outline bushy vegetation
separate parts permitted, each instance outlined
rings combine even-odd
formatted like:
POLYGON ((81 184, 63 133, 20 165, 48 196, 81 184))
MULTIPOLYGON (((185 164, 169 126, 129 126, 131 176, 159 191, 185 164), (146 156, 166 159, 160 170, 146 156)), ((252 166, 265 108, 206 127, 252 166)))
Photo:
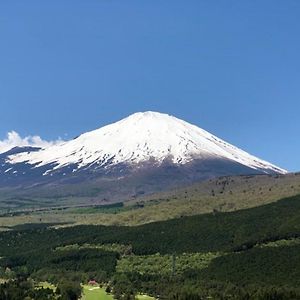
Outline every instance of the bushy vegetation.
POLYGON ((124 203, 120 202, 116 203, 104 205, 101 205, 88 207, 78 208, 70 210, 70 212, 81 214, 89 214, 100 213, 113 214, 129 210, 134 209, 138 206, 124 206, 124 203))
POLYGON ((269 285, 286 286, 295 287, 300 286, 300 245, 295 245, 293 246, 272 247, 256 248, 238 253, 233 253, 214 259, 205 270, 204 272, 199 272, 201 277, 221 281, 228 281, 243 285, 250 284, 261 285, 259 284, 269 285))
POLYGON ((9 256, 2 259, 0 263, 2 267, 18 271, 25 269, 28 274, 35 274, 33 275, 42 281, 49 278, 44 278, 44 274, 51 275, 55 284, 65 277, 69 278, 68 273, 73 273, 73 279, 76 272, 79 282, 83 278, 96 277, 102 280, 109 278, 114 272, 119 254, 115 252, 106 251, 99 249, 79 249, 81 250, 58 251, 50 250, 46 252, 41 252, 33 250, 9 256), (41 270, 43 272, 35 272, 41 270))
POLYGON ((212 299, 223 300, 227 299, 246 300, 261 300, 272 299, 277 300, 294 299, 300 299, 300 289, 296 287, 285 286, 256 284, 245 285, 235 284, 228 281, 219 281, 198 277, 197 274, 190 272, 191 273, 180 276, 167 277, 159 275, 154 276, 135 274, 137 273, 123 274, 117 274, 113 279, 111 283, 115 285, 118 284, 118 294, 126 293, 130 295, 138 290, 151 295, 159 295, 160 299, 177 300, 193 300, 212 299))
POLYGON ((220 253, 209 253, 187 253, 179 255, 163 255, 157 254, 153 255, 141 256, 132 255, 124 257, 118 261, 117 272, 122 273, 128 273, 129 270, 134 273, 138 273, 142 275, 146 274, 151 275, 160 274, 164 275, 181 274, 189 270, 198 270, 206 268, 212 260, 221 255, 220 253))
POLYGON ((0 299, 3 300, 78 300, 81 296, 82 292, 82 288, 80 283, 72 281, 61 281, 58 286, 55 290, 48 287, 46 288, 34 285, 33 281, 23 276, 19 277, 13 280, 10 280, 4 283, 0 284, 0 299))

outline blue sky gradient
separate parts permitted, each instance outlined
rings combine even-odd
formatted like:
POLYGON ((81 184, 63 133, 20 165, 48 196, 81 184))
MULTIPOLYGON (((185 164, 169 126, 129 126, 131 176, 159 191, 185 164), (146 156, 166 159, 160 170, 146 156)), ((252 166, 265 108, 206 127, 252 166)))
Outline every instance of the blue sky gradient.
POLYGON ((23 136, 36 134, 46 139, 55 139, 59 136, 66 139, 115 121, 137 111, 151 110, 169 113, 199 126, 249 152, 290 170, 300 170, 300 138, 300 4, 298 0, 281 1, 253 0, 249 1, 155 0, 56 0, 46 1, 2 0, 0 6, 0 139, 4 138, 8 131, 15 130, 23 136))

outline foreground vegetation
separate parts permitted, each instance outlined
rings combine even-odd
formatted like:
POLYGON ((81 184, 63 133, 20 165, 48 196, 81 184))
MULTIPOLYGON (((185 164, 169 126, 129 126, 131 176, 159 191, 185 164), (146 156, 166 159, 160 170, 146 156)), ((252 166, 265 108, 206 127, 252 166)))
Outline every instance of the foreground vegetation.
POLYGON ((216 212, 208 214, 180 218, 133 227, 119 226, 79 226, 56 229, 35 224, 18 227, 11 231, 0 233, 0 277, 7 280, 26 276, 36 282, 47 281, 62 287, 66 286, 65 281, 78 284, 94 280, 102 284, 117 299, 134 299, 140 292, 163 299, 204 299, 208 297, 215 299, 300 299, 300 202, 300 195, 270 204, 250 209, 226 213, 216 212))

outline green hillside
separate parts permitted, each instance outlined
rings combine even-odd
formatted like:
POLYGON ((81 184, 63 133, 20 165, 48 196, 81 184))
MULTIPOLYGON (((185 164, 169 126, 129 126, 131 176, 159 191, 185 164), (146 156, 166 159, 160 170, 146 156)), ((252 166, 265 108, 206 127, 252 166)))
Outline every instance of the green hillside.
MULTIPOLYGON (((218 178, 198 183, 188 187, 175 189, 170 191, 145 196, 141 195, 124 202, 118 202, 112 205, 103 202, 101 206, 95 204, 92 206, 87 202, 85 207, 75 207, 76 198, 71 197, 69 205, 62 207, 54 207, 30 209, 17 211, 14 210, 10 211, 4 210, 0 219, 0 227, 4 230, 6 226, 13 226, 18 224, 31 223, 69 223, 69 225, 91 224, 94 225, 100 224, 109 225, 137 225, 186 216, 204 214, 214 212, 221 212, 234 211, 258 206, 274 202, 283 198, 300 194, 300 178, 299 174, 289 174, 287 175, 279 175, 239 176, 218 178)), ((49 195, 48 202, 52 201, 52 205, 62 203, 53 198, 49 195)), ((91 199, 96 203, 97 197, 91 199)), ((122 201, 127 199, 119 199, 122 201)))

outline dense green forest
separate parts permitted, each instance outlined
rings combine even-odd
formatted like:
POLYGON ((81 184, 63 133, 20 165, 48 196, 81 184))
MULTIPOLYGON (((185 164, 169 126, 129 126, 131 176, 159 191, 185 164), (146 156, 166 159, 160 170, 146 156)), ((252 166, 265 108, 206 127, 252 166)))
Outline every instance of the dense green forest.
POLYGON ((106 284, 108 289, 113 291, 117 299, 133 298, 136 293, 142 292, 155 296, 160 295, 161 299, 203 299, 210 297, 217 299, 300 299, 300 292, 298 288, 300 284, 300 195, 267 205, 250 209, 227 213, 216 213, 186 217, 134 227, 102 226, 78 226, 55 229, 35 224, 28 224, 0 234, 0 278, 13 279, 20 275, 27 276, 36 281, 48 281, 57 285, 63 280, 74 282, 84 282, 93 279, 106 284))

